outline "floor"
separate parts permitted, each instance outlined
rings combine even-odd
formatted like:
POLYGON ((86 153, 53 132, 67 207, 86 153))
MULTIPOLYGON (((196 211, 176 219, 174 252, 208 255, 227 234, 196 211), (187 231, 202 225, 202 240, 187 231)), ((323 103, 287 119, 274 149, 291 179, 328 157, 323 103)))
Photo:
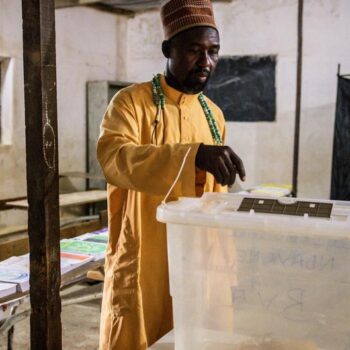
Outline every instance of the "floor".
MULTIPOLYGON (((99 327, 100 317, 100 300, 93 301, 80 304, 70 305, 63 307, 61 316, 62 324, 62 330, 63 350, 97 350, 98 348, 99 327)), ((25 320, 21 321, 16 324, 15 328, 13 346, 13 350, 30 350, 30 328, 29 317, 25 320)), ((3 335, 0 335, 0 350, 7 350, 7 336, 3 335)), ((75 293, 79 294, 79 287, 86 287, 82 284, 81 286, 76 287, 75 293)), ((20 312, 20 306, 17 311, 20 312)))

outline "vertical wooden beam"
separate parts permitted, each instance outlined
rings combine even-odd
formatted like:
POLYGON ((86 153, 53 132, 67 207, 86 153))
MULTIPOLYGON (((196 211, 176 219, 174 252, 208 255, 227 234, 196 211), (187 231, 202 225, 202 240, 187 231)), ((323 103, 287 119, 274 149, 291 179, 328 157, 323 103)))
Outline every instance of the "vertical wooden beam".
POLYGON ((53 350, 62 348, 61 321, 61 302, 59 293, 60 283, 59 214, 58 191, 58 158, 57 125, 56 74, 55 25, 54 0, 22 0, 24 77, 26 141, 27 179, 27 195, 29 204, 28 217, 28 224, 30 251, 30 278, 31 320, 31 349, 35 350, 48 349, 53 350))
POLYGON ((296 90, 296 98, 295 121, 294 142, 293 165, 293 176, 292 193, 293 197, 296 197, 298 192, 298 178, 299 160, 300 126, 301 103, 302 83, 302 66, 303 44, 303 12, 304 0, 298 0, 298 17, 297 34, 298 38, 297 47, 297 67, 296 90))

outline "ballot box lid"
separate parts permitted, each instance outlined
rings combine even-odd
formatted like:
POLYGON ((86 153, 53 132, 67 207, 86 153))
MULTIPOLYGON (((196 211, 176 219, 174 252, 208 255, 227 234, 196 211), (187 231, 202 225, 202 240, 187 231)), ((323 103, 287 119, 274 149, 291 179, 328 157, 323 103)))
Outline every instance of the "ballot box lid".
POLYGON ((161 222, 168 224, 195 225, 195 226, 216 227, 249 231, 257 229, 261 232, 277 233, 282 231, 304 235, 308 233, 313 235, 328 236, 335 238, 350 238, 350 202, 325 200, 282 197, 272 197, 239 195, 230 193, 206 193, 200 198, 181 198, 176 201, 161 204, 157 210, 157 219, 161 222))

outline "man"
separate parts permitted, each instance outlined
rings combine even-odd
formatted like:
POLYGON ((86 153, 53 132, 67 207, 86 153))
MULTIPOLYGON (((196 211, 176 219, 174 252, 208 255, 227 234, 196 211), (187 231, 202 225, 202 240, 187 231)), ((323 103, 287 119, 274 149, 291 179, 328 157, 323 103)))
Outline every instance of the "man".
POLYGON ((97 153, 108 183, 109 242, 106 254, 104 295, 102 304, 100 349, 127 350, 144 350, 172 329, 172 305, 169 289, 165 225, 156 221, 156 209, 166 195, 175 179, 185 158, 185 163, 178 181, 171 193, 172 200, 182 196, 199 196, 206 191, 223 191, 226 185, 233 185, 237 171, 243 181, 245 176, 243 165, 240 159, 229 147, 220 145, 224 137, 224 118, 219 108, 201 93, 217 64, 220 45, 219 34, 215 25, 210 0, 172 0, 162 7, 162 19, 165 35, 162 49, 167 61, 165 75, 156 76, 152 82, 137 84, 120 91, 112 100, 103 119, 97 153))

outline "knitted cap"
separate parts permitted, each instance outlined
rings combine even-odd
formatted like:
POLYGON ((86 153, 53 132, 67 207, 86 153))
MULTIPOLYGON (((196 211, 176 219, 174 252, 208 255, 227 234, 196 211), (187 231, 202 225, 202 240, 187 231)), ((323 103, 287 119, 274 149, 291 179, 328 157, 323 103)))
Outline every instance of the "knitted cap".
POLYGON ((169 0, 161 9, 161 17, 166 41, 182 31, 193 27, 206 26, 217 28, 215 23, 212 5, 210 0, 169 0))

